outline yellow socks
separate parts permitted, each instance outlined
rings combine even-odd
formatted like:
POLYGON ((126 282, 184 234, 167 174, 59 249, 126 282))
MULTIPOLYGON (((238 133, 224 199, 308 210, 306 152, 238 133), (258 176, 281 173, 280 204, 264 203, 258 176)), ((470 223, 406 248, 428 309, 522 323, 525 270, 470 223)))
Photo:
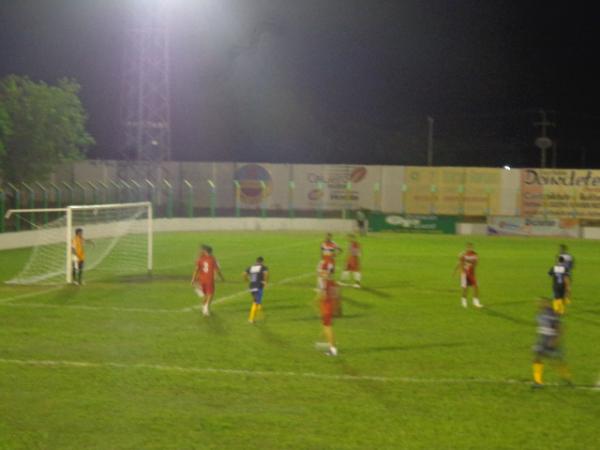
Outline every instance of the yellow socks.
POLYGON ((543 376, 544 364, 542 363, 533 363, 533 374, 534 382, 537 384, 543 384, 542 378, 543 376))
POLYGON ((554 310, 556 314, 561 315, 565 314, 565 309, 563 300, 561 299, 554 299, 552 305, 554 310))
POLYGON ((253 302, 252 305, 249 317, 249 322, 254 322, 256 317, 257 312, 260 306, 253 302))

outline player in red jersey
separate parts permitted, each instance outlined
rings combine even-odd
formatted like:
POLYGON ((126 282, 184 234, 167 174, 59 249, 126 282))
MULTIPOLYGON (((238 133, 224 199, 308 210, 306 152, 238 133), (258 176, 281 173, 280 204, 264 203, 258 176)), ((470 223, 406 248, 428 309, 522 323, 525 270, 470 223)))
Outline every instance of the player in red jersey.
POLYGON ((459 260, 455 268, 454 273, 459 269, 461 274, 460 280, 461 280, 462 295, 461 300, 462 306, 466 308, 468 306, 467 295, 468 287, 472 287, 473 293, 473 305, 479 309, 483 306, 480 302, 478 297, 479 297, 478 285, 475 272, 478 261, 478 254, 473 249, 473 243, 467 243, 466 250, 459 255, 459 260))
POLYGON ((335 262, 335 258, 341 253, 342 253, 342 249, 332 240, 332 234, 327 232, 325 239, 322 243, 320 248, 321 250, 321 258, 324 260, 331 261, 335 262))
POLYGON ((321 291, 324 287, 323 277, 321 275, 321 271, 325 269, 331 269, 332 273, 335 269, 335 257, 343 251, 332 239, 332 234, 327 232, 325 239, 321 244, 320 249, 321 259, 317 267, 317 289, 321 291))
POLYGON ((202 299, 204 297, 202 311, 205 316, 209 316, 210 314, 209 310, 210 304, 214 296, 215 288, 215 273, 217 273, 223 282, 224 278, 221 272, 220 267, 216 259, 212 254, 212 247, 206 245, 202 245, 200 255, 197 261, 195 269, 192 278, 192 285, 196 285, 196 292, 202 299))
POLYGON ((342 280, 349 280, 351 275, 353 276, 354 280, 354 287, 360 288, 361 279, 360 264, 361 248, 360 244, 357 240, 355 235, 350 234, 348 237, 350 242, 349 247, 348 254, 345 271, 342 274, 342 280))
POLYGON ((335 313, 336 303, 338 302, 339 298, 338 286, 334 278, 333 266, 326 264, 319 274, 323 281, 322 283, 323 287, 319 294, 319 303, 324 335, 327 341, 327 354, 331 356, 337 356, 338 352, 335 343, 334 335, 332 326, 335 313))

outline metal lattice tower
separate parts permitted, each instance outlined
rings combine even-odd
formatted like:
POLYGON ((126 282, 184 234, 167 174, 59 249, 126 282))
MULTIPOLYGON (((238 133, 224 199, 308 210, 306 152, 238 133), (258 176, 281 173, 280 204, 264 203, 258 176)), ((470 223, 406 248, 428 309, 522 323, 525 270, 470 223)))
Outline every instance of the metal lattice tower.
POLYGON ((122 101, 122 118, 124 130, 124 136, 121 154, 127 160, 158 162, 171 159, 170 99, 169 78, 169 40, 168 25, 169 17, 167 5, 168 1, 162 0, 151 2, 139 0, 133 6, 128 33, 128 41, 125 48, 122 101))

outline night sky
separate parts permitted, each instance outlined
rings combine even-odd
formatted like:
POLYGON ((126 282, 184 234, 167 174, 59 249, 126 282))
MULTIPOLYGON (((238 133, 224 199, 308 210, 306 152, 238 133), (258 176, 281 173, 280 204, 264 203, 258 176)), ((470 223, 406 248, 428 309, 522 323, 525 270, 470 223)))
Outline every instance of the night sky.
MULTIPOLYGON (((178 160, 396 164, 425 164, 428 114, 435 119, 434 163, 440 165, 539 166, 539 151, 533 146, 540 107, 557 126, 549 131, 556 140, 558 167, 600 167, 599 69, 592 66, 598 50, 597 15, 566 2, 453 0, 439 1, 337 0, 172 0, 171 66, 173 158, 178 160)), ((91 158, 120 158, 123 141, 120 120, 123 65, 133 0, 2 0, 0 8, 0 77, 12 73, 50 82, 64 76, 76 78, 82 85, 82 98, 90 117, 88 127, 98 144, 88 153, 91 158)))

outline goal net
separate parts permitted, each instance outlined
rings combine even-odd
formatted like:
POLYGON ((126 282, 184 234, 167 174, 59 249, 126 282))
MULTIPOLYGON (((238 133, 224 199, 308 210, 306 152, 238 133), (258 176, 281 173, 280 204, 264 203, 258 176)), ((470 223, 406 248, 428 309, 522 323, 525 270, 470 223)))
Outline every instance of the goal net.
POLYGON ((121 204, 74 206, 56 209, 25 209, 8 211, 7 216, 18 214, 31 223, 35 230, 24 232, 31 234, 32 250, 29 258, 22 270, 13 278, 6 282, 12 284, 55 284, 72 282, 73 264, 77 258, 73 252, 73 240, 76 230, 81 229, 84 240, 84 279, 112 278, 146 273, 152 271, 152 207, 150 202, 121 204), (35 226, 35 216, 51 212, 59 217, 43 226, 35 226))

